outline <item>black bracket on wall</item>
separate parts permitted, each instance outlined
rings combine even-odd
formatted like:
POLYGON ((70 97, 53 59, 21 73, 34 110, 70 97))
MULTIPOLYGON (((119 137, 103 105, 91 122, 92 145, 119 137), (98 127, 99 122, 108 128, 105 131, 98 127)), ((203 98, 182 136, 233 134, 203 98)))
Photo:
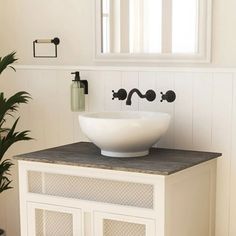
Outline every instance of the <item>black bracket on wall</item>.
POLYGON ((57 58, 57 47, 60 43, 60 39, 56 37, 53 39, 38 39, 33 41, 33 56, 36 58, 57 58), (45 55, 38 56, 40 55, 36 55, 36 44, 54 44, 55 48, 55 52, 54 55, 46 55, 44 56, 45 55))

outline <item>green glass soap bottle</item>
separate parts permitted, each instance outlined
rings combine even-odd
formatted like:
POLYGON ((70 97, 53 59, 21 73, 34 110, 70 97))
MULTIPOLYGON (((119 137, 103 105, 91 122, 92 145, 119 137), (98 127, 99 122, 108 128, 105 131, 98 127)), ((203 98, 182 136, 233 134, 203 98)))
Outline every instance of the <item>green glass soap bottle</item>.
POLYGON ((81 80, 80 77, 80 72, 77 71, 70 74, 74 74, 75 76, 74 80, 72 81, 71 88, 71 111, 76 112, 80 112, 85 111, 85 94, 88 94, 88 84, 87 80, 81 80))

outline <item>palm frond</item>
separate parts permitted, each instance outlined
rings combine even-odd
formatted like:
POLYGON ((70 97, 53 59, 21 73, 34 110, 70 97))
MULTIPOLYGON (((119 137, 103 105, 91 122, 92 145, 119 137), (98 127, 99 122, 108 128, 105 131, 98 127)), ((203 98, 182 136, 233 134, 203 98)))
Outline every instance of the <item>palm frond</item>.
POLYGON ((1 160, 8 149, 15 143, 20 141, 33 140, 28 135, 30 131, 26 130, 27 131, 17 132, 15 131, 17 124, 19 120, 19 117, 14 123, 10 130, 8 131, 7 135, 1 138, 0 141, 0 160, 1 160))
POLYGON ((0 176, 9 175, 10 175, 9 172, 9 171, 11 167, 11 166, 15 165, 8 159, 4 160, 0 165, 0 176))
MULTIPOLYGON (((14 113, 18 111, 20 104, 27 104, 31 98, 30 94, 24 91, 22 91, 15 94, 8 99, 4 97, 4 93, 0 91, 0 194, 4 191, 13 188, 10 186, 12 182, 8 177, 10 174, 10 170, 13 164, 9 159, 5 160, 1 162, 5 154, 10 147, 17 142, 26 140, 30 140, 32 139, 28 136, 30 131, 26 130, 27 131, 17 132, 16 129, 19 119, 18 117, 11 128, 3 127, 5 123, 8 116, 14 117, 14 113)), ((14 70, 13 63, 19 59, 15 59, 15 52, 13 52, 4 57, 0 57, 0 75, 8 67, 14 70)))
POLYGON ((0 193, 3 193, 1 192, 8 190, 13 188, 9 185, 13 182, 10 180, 5 178, 1 178, 0 176, 0 193))
POLYGON ((10 162, 10 160, 6 159, 8 160, 6 160, 1 163, 0 164, 0 193, 4 191, 13 188, 10 185, 12 181, 6 176, 11 174, 9 173, 10 169, 13 165, 14 164, 10 162))
POLYGON ((16 70, 11 66, 9 65, 13 64, 15 61, 19 60, 15 58, 15 56, 16 52, 13 52, 11 53, 6 56, 2 58, 1 56, 0 59, 0 74, 9 66, 14 70, 16 70))
POLYGON ((1 138, 1 133, 5 133, 9 131, 11 129, 7 128, 0 128, 0 136, 1 138))
POLYGON ((12 116, 12 113, 17 111, 19 107, 20 104, 27 104, 29 100, 31 97, 29 93, 22 91, 21 91, 12 96, 8 99, 4 98, 4 97, 3 93, 0 93, 0 129, 1 129, 6 120, 6 116, 12 116))

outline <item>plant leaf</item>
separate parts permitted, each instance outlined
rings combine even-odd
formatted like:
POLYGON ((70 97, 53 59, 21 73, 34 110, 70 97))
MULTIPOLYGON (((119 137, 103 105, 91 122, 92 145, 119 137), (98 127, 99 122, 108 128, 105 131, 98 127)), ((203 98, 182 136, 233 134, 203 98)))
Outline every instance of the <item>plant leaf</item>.
POLYGON ((13 167, 13 163, 9 162, 11 161, 7 159, 8 160, 6 160, 1 163, 0 164, 0 193, 6 190, 11 189, 10 185, 12 181, 10 180, 9 179, 6 175, 9 175, 9 172, 12 165, 13 167))
POLYGON ((27 131, 17 132, 15 131, 17 124, 19 120, 19 117, 14 123, 12 127, 9 131, 6 136, 1 138, 0 141, 0 160, 1 160, 8 149, 15 143, 20 141, 33 140, 28 135, 30 131, 26 130, 27 131))
MULTIPOLYGON (((16 52, 13 52, 9 54, 2 58, 1 56, 0 61, 0 74, 9 66, 14 63, 14 62, 18 60, 18 59, 15 58, 15 56, 16 52)), ((11 68, 13 68, 12 66, 11 68)))
POLYGON ((14 112, 18 110, 20 104, 27 104, 29 100, 31 98, 30 94, 24 91, 22 91, 15 94, 8 99, 4 98, 3 93, 0 93, 0 129, 1 129, 6 120, 6 116, 13 116, 12 112, 14 112))
MULTIPOLYGON (((13 182, 7 177, 10 176, 10 170, 13 164, 9 159, 5 160, 1 162, 5 153, 11 146, 17 142, 26 140, 30 140, 32 139, 28 136, 29 132, 28 130, 20 132, 17 132, 16 129, 19 119, 17 118, 11 128, 3 127, 5 123, 8 116, 14 117, 14 112, 17 112, 20 104, 27 104, 31 98, 30 94, 24 91, 22 91, 15 94, 8 99, 5 98, 3 92, 0 92, 0 194, 4 191, 13 188, 9 185, 13 182)), ((15 59, 15 52, 13 52, 8 55, 4 57, 0 57, 0 75, 5 69, 9 67, 15 71, 15 68, 11 65, 19 59, 15 59)))

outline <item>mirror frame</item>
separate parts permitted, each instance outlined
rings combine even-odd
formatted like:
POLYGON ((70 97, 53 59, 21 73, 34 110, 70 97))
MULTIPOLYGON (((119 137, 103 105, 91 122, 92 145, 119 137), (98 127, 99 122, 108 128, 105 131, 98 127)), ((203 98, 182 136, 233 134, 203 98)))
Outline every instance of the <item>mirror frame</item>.
POLYGON ((102 0, 95 0, 95 49, 94 62, 138 62, 161 63, 211 63, 211 51, 212 29, 212 0, 199 0, 200 4, 199 11, 199 32, 198 36, 199 42, 199 53, 195 54, 185 54, 157 53, 150 54, 146 53, 105 53, 107 54, 102 53, 102 21, 101 23, 102 15, 102 0))

